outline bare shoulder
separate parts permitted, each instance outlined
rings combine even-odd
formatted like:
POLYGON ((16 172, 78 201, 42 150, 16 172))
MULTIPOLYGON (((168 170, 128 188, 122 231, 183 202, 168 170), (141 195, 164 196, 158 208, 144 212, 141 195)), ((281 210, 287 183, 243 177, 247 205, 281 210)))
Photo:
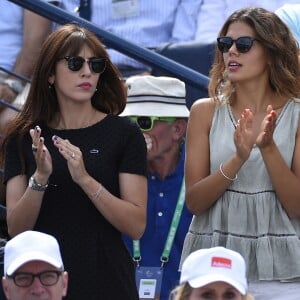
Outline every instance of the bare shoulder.
POLYGON ((190 119, 197 119, 199 123, 206 124, 210 124, 212 119, 215 107, 215 103, 213 99, 211 98, 203 98, 195 101, 192 106, 190 112, 190 119))
POLYGON ((197 100, 193 103, 193 104, 191 108, 191 112, 199 113, 203 113, 204 111, 207 113, 209 111, 213 112, 214 110, 215 104, 213 99, 211 98, 202 98, 197 100))

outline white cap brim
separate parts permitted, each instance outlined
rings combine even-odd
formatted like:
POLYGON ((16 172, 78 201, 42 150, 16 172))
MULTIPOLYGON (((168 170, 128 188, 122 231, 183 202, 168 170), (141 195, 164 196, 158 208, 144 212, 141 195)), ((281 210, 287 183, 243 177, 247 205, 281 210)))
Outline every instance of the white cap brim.
POLYGON ((189 281, 189 285, 190 283, 191 287, 196 288, 202 287, 211 283, 217 282, 219 281, 227 283, 237 289, 242 295, 246 295, 246 290, 244 286, 240 283, 236 281, 231 279, 227 276, 220 274, 209 274, 190 280, 189 281))

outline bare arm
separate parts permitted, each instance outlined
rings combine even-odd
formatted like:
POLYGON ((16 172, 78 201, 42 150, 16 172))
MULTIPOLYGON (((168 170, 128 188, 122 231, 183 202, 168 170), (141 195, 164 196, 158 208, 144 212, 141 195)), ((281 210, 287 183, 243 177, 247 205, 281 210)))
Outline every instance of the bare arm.
POLYGON ((79 184, 84 191, 88 195, 95 206, 104 217, 115 227, 121 232, 129 236, 133 239, 139 239, 144 232, 146 224, 147 190, 147 181, 146 177, 138 175, 125 173, 121 173, 119 176, 121 197, 119 198, 111 194, 108 190, 103 187, 100 187, 100 192, 97 198, 92 197, 99 191, 99 182, 89 176, 86 181, 84 178, 79 184))
MULTIPOLYGON (((7 184, 6 195, 7 216, 8 234, 12 237, 23 231, 33 229, 39 214, 44 194, 44 192, 35 191, 27 186, 28 184, 27 179, 25 175, 20 175, 10 179, 7 184)), ((35 176, 37 181, 38 182, 42 183, 43 181, 39 176, 35 176)), ((46 179, 45 183, 48 181, 46 179)))
MULTIPOLYGON (((14 65, 13 72, 26 77, 30 78, 32 73, 33 67, 36 59, 39 53, 42 44, 51 31, 51 21, 40 16, 28 10, 24 10, 23 27, 23 43, 22 48, 17 57, 14 65)), ((0 86, 0 98, 8 102, 9 103, 13 101, 17 95, 8 85, 4 84, 0 86)), ((10 79, 16 79, 15 77, 9 76, 10 79)), ((1 106, 2 110, 4 108, 1 106)))
POLYGON ((271 117, 265 120, 264 131, 258 138, 257 142, 260 146, 260 150, 273 185, 280 201, 290 217, 300 217, 300 142, 300 137, 299 130, 297 133, 293 158, 292 163, 292 168, 290 169, 284 160, 277 146, 273 140, 273 133, 275 126, 275 117, 273 121, 271 117))
MULTIPOLYGON (((27 175, 19 175, 8 180, 7 185, 6 194, 7 216, 8 233, 12 237, 25 230, 29 230, 33 228, 39 215, 44 195, 44 192, 34 190, 28 186, 27 175)), ((39 136, 41 131, 39 127, 35 127, 37 128, 30 130, 33 144, 37 146, 37 151, 33 154, 35 157, 37 168, 33 175, 36 181, 41 184, 47 184, 49 177, 52 172, 52 161, 51 156, 47 148, 44 144, 44 138, 39 136)))
POLYGON ((51 31, 51 21, 32 12, 28 10, 24 10, 23 40, 23 46, 16 60, 15 65, 13 70, 17 73, 27 77, 31 77, 33 66, 38 55, 41 47, 44 41, 51 31))
MULTIPOLYGON (((203 99, 193 104, 190 115, 188 124, 186 144, 186 162, 185 166, 186 188, 186 200, 187 206, 192 213, 198 215, 202 213, 214 204, 214 203, 224 192, 231 182, 231 181, 222 176, 219 171, 210 174, 209 134, 214 110, 214 103, 209 99, 203 99)), ((243 163, 241 161, 235 154, 233 156, 223 163, 223 171, 228 176, 233 178, 243 163)))

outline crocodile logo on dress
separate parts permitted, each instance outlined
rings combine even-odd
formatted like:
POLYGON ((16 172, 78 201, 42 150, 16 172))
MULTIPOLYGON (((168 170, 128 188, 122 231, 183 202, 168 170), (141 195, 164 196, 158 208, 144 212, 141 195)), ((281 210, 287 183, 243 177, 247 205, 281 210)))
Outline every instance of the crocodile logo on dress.
POLYGON ((94 148, 95 149, 91 149, 89 152, 92 154, 98 154, 99 152, 99 150, 94 148))

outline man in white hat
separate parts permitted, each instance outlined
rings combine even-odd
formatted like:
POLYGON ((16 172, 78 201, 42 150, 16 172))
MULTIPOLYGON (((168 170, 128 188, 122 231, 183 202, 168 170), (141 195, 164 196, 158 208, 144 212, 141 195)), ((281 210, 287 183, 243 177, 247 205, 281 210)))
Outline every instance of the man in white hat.
POLYGON ((130 117, 140 128, 144 135, 148 151, 147 155, 148 167, 148 189, 147 222, 145 233, 139 241, 133 241, 124 237, 126 243, 138 265, 136 269, 136 280, 140 298, 155 299, 167 300, 171 289, 179 282, 179 274, 178 270, 184 237, 188 229, 192 216, 185 206, 184 170, 185 148, 185 135, 189 112, 186 106, 185 98, 186 92, 184 83, 176 78, 168 77, 156 77, 148 76, 136 76, 128 78, 126 82, 128 91, 127 105, 122 115, 130 117))
POLYGON ((7 242, 4 249, 4 274, 2 281, 4 292, 8 300, 60 300, 67 294, 68 278, 68 274, 64 271, 64 267, 58 242, 53 236, 43 233, 35 231, 26 231, 19 234, 7 242))

